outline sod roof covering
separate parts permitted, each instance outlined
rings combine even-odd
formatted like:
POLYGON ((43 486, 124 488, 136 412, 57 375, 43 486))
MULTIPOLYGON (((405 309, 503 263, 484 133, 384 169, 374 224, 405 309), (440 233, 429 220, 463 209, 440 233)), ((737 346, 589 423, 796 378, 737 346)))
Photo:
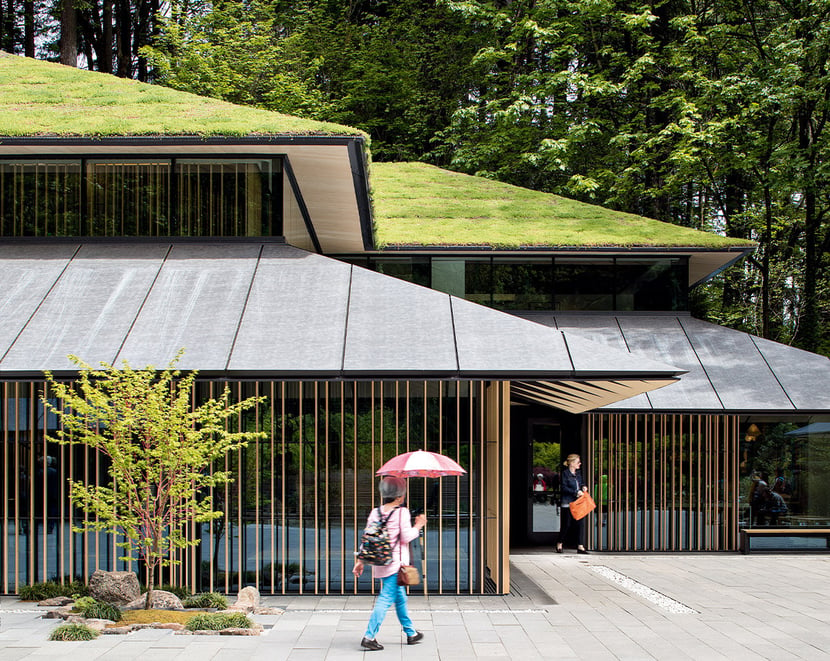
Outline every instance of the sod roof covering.
POLYGON ((175 136, 190 135, 215 136, 301 135, 366 136, 361 131, 347 126, 304 119, 279 113, 237 105, 163 87, 23 57, 0 54, 0 135, 23 137, 46 136, 175 136))
POLYGON ((377 247, 450 246, 489 246, 499 248, 545 247, 695 247, 719 250, 735 247, 753 247, 754 242, 724 237, 713 233, 696 230, 487 179, 453 172, 422 163, 373 163, 371 171, 377 247))

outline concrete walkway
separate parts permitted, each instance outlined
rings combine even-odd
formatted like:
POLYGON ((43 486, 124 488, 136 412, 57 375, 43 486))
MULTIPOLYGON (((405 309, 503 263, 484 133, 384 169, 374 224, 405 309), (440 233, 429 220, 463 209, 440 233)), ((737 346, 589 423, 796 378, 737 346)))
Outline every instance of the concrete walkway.
POLYGON ((417 660, 513 659, 546 661, 636 659, 697 660, 830 659, 830 555, 661 555, 553 554, 547 551, 512 555, 516 590, 506 597, 412 596, 409 605, 417 628, 427 634, 420 645, 408 646, 391 611, 377 639, 387 648, 366 654, 358 647, 374 598, 366 596, 266 597, 264 605, 285 607, 283 615, 257 617, 267 628, 259 638, 183 636, 168 631, 144 630, 125 636, 107 636, 85 643, 48 642, 47 637, 57 621, 40 619, 36 606, 8 597, 0 598, 0 659, 150 660, 191 659, 195 661, 265 659, 270 661, 334 659, 417 660))

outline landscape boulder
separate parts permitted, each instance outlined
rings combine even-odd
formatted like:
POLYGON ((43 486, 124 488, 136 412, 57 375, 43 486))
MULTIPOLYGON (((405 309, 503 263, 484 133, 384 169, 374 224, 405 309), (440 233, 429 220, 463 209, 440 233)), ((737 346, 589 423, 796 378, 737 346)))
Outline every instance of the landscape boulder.
POLYGON ((139 583, 135 572, 127 571, 106 571, 98 569, 92 574, 89 580, 89 593, 94 599, 119 606, 129 603, 139 597, 141 593, 139 583))
POLYGON ((258 589, 253 586, 247 586, 239 591, 236 602, 230 606, 228 610, 233 611, 253 612, 255 610, 260 607, 260 594, 258 589))
MULTIPOLYGON (((184 608, 180 599, 174 594, 167 591, 154 589, 152 593, 150 608, 162 610, 183 610, 184 608)), ((146 595, 141 595, 127 604, 123 610, 139 610, 145 608, 145 603, 146 595)))

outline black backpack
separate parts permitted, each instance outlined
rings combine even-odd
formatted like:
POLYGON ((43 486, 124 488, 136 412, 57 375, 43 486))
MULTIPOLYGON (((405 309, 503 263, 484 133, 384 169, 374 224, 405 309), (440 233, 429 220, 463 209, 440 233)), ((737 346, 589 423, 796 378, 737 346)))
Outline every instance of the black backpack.
POLYGON ((381 566, 389 565, 392 561, 392 549, 386 527, 387 522, 397 508, 396 506, 384 519, 382 510, 378 508, 379 520, 370 522, 363 532, 358 550, 357 557, 366 563, 381 566))

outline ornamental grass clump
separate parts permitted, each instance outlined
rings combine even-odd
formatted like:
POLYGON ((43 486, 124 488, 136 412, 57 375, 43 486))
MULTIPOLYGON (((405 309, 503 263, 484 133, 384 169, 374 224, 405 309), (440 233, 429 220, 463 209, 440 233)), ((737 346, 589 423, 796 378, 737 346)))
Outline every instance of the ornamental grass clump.
POLYGON ((191 596, 183 600, 183 606, 186 608, 214 608, 221 610, 228 608, 227 599, 222 595, 216 592, 203 592, 191 596))
POLYGON ((49 640, 54 641, 87 641, 95 639, 99 636, 99 632, 83 624, 72 623, 59 626, 50 634, 49 640))
POLYGON ((245 614, 241 613, 206 613, 196 615, 189 619, 185 626, 189 630, 193 631, 202 630, 220 630, 230 628, 253 628, 254 624, 245 614))
POLYGON ((114 605, 96 600, 91 597, 82 597, 76 601, 73 610, 88 619, 94 618, 110 620, 117 623, 121 618, 121 611, 114 605))

